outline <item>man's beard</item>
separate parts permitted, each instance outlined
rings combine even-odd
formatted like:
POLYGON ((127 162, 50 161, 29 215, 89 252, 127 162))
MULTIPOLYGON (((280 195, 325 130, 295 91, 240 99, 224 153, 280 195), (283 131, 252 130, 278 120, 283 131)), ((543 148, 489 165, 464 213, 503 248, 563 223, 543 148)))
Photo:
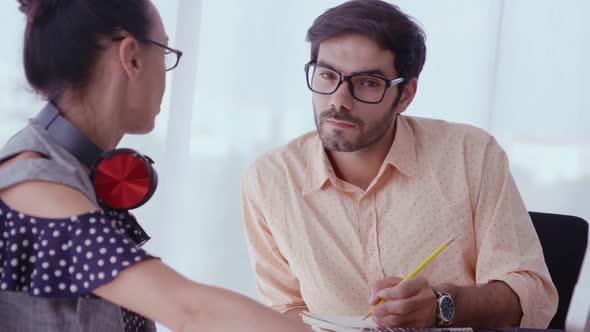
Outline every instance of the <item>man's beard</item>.
POLYGON ((337 110, 333 108, 327 111, 324 111, 319 114, 315 111, 315 104, 314 107, 314 119, 320 138, 325 149, 334 152, 353 152, 368 147, 381 139, 388 131, 394 123, 396 115, 395 108, 391 107, 385 115, 379 120, 369 127, 360 119, 353 116, 349 110, 343 109, 337 110), (356 139, 347 139, 342 130, 326 130, 323 126, 326 121, 331 119, 340 120, 349 122, 355 124, 359 132, 356 139))

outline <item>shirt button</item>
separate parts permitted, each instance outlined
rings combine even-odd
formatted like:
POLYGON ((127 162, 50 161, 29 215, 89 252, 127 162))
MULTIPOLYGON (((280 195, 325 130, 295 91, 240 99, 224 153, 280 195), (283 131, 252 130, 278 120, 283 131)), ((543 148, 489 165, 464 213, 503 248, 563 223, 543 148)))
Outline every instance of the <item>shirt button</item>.
POLYGON ((370 201, 366 200, 368 201, 364 201, 363 205, 367 208, 370 206, 370 201))
POLYGON ((369 255, 373 255, 374 251, 373 247, 372 249, 371 247, 368 251, 369 255))

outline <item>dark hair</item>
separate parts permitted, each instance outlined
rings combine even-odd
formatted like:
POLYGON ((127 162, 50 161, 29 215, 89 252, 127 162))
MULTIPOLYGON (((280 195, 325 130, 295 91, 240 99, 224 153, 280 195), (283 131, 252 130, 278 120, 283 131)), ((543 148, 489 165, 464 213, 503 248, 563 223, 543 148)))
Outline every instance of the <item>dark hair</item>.
POLYGON ((26 76, 29 82, 36 91, 51 99, 58 98, 64 88, 81 88, 88 83, 97 55, 102 48, 98 38, 111 36, 118 30, 124 30, 139 39, 147 39, 151 24, 149 17, 147 0, 17 0, 21 5, 20 10, 28 16, 24 39, 24 52, 23 57, 26 76))
POLYGON ((361 34, 375 41, 381 48, 393 51, 395 55, 395 67, 400 76, 405 78, 404 83, 400 84, 400 91, 411 78, 418 77, 423 67, 426 55, 425 36, 424 32, 415 19, 404 13, 396 6, 379 0, 353 0, 329 9, 316 19, 307 34, 307 41, 311 42, 311 61, 316 63, 318 55, 320 44, 329 38, 347 34, 361 34))

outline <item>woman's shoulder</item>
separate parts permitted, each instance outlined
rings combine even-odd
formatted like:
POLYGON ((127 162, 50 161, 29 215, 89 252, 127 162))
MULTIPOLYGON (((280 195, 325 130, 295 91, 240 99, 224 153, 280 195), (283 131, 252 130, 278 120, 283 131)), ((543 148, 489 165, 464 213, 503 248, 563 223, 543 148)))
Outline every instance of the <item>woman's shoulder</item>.
MULTIPOLYGON (((18 183, 0 191, 0 198, 5 204, 22 213, 45 218, 63 218, 74 215, 77 215, 97 210, 97 206, 84 194, 78 190, 70 186, 54 182, 39 180, 31 180, 18 183)), ((40 154, 29 152, 25 152, 0 165, 0 170, 25 159, 44 158, 40 154)))

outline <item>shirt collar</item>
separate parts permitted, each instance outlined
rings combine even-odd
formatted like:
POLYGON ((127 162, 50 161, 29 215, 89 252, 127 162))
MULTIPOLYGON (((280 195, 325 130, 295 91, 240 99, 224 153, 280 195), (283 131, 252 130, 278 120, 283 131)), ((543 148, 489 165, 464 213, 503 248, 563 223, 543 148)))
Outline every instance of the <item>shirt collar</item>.
MULTIPOLYGON (((411 177, 417 176, 418 172, 414 133, 406 118, 400 114, 397 116, 396 125, 395 137, 390 149, 384 161, 384 165, 390 165, 397 169, 404 174, 411 177)), ((312 192, 320 190, 328 180, 334 185, 336 178, 333 168, 326 153, 320 138, 317 134, 312 141, 306 171, 306 177, 302 193, 302 195, 306 195, 312 192)), ((382 166, 380 173, 384 170, 382 166)))

